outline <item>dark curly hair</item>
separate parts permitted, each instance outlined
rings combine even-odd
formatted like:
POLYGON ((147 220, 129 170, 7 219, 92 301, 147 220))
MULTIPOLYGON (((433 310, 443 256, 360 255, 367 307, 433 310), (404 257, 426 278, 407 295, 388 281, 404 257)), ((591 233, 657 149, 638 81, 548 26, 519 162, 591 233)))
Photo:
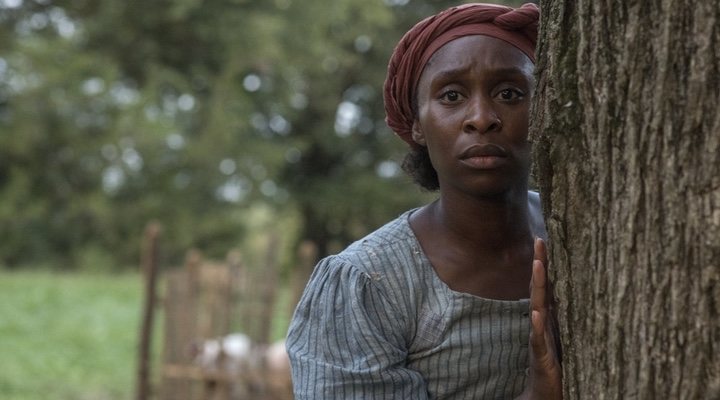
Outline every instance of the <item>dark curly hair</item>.
POLYGON ((402 169, 409 174, 413 181, 419 185, 424 189, 430 191, 437 191, 439 188, 439 182, 436 170, 432 165, 427 148, 420 146, 413 146, 405 157, 405 158, 402 164, 402 169))

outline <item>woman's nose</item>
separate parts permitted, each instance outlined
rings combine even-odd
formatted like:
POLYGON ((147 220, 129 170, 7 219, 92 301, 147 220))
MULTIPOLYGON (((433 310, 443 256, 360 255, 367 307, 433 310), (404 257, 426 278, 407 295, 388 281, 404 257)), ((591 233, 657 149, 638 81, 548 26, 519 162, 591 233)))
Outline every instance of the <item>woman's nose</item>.
POLYGON ((467 103, 468 105, 466 116, 463 125, 463 131, 467 133, 486 133, 495 131, 499 131, 502 127, 502 122, 490 99, 486 99, 476 98, 467 103))

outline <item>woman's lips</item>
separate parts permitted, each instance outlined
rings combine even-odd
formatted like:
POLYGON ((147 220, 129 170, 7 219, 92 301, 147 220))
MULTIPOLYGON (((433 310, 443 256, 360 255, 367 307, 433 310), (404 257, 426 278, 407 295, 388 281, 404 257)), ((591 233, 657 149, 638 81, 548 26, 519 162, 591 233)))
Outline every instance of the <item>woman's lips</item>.
POLYGON ((507 157, 487 156, 479 156, 477 157, 471 157, 462 159, 462 163, 476 169, 493 169, 498 168, 505 164, 507 160, 507 157))
POLYGON ((480 144, 471 146, 462 152, 460 156, 460 161, 471 168, 480 169, 494 169, 504 165, 507 161, 507 152, 500 146, 492 144, 480 144))

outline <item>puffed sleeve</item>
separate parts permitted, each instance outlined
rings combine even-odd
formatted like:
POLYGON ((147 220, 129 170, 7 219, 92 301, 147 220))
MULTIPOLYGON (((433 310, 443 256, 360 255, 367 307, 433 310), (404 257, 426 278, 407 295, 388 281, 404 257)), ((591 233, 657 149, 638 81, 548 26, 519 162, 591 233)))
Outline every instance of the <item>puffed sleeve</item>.
POLYGON ((426 383, 418 372, 405 367, 407 351, 404 329, 406 318, 378 287, 368 275, 342 260, 332 257, 319 262, 297 307, 288 332, 287 347, 291 362, 294 393, 297 400, 337 399, 427 399, 426 383))

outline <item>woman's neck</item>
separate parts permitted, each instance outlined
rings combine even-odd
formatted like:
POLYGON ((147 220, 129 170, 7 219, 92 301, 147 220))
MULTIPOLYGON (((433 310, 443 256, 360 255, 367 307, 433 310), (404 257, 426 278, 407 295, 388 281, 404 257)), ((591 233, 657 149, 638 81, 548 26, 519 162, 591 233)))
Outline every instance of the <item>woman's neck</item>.
POLYGON ((432 266, 439 278, 453 290, 487 298, 504 299, 517 299, 527 297, 528 283, 530 279, 530 268, 533 252, 533 233, 530 222, 527 190, 520 194, 500 198, 456 197, 441 193, 441 198, 411 215, 410 224, 432 266))
POLYGON ((480 198, 473 196, 441 193, 440 199, 428 206, 429 217, 428 221, 433 228, 441 231, 456 243, 464 243, 476 249, 485 251, 502 250, 532 239, 533 234, 530 227, 527 190, 520 190, 515 192, 496 197, 480 198))

